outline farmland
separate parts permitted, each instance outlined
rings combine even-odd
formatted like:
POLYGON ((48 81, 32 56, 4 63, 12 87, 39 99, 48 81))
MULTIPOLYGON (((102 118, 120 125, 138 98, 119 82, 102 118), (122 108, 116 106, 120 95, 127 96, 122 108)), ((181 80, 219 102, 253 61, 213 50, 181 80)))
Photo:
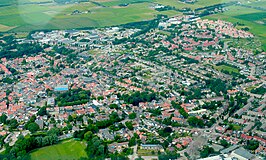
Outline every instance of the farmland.
MULTIPOLYGON (((99 2, 95 3, 89 2, 85 2, 78 4, 63 4, 61 5, 53 3, 41 4, 32 4, 12 5, 1 7, 0 14, 0 31, 4 31, 25 32, 33 30, 54 29, 70 29, 75 28, 98 27, 102 27, 116 25, 145 20, 153 19, 159 12, 155 10, 150 7, 151 3, 145 2, 133 3, 123 7, 118 6, 120 1, 111 1, 111 2, 106 1, 101 3, 106 6, 108 2, 110 7, 102 7, 101 5, 97 5, 99 2), (79 11, 79 14, 73 14, 74 11, 79 11)), ((165 14, 171 16, 176 15, 181 13, 175 11, 166 11, 159 14, 165 14)), ((129 2, 133 2, 133 0, 129 0, 129 2)))
POLYGON ((30 154, 32 160, 45 160, 49 159, 53 160, 57 160, 61 159, 68 160, 78 159, 82 157, 87 157, 87 155, 84 149, 86 147, 84 143, 80 141, 68 140, 70 141, 63 141, 62 143, 55 145, 41 148, 35 151, 30 154))
POLYGON ((99 3, 104 6, 108 7, 113 6, 118 6, 124 4, 140 3, 147 2, 153 2, 153 0, 95 0, 95 2, 99 3))

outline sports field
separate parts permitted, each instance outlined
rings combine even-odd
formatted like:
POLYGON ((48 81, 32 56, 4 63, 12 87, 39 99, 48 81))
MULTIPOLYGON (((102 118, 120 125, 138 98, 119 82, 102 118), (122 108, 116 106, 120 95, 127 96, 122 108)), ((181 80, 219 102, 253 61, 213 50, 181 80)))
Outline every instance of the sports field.
POLYGON ((229 72, 231 75, 232 72, 239 73, 239 70, 236 68, 231 67, 226 65, 221 65, 219 66, 214 66, 214 68, 220 71, 223 70, 229 72))
POLYGON ((63 141, 62 143, 46 147, 41 148, 35 151, 30 154, 32 160, 74 160, 78 159, 82 157, 87 157, 87 155, 84 149, 86 148, 86 147, 85 143, 80 141, 69 140, 67 141, 63 141))

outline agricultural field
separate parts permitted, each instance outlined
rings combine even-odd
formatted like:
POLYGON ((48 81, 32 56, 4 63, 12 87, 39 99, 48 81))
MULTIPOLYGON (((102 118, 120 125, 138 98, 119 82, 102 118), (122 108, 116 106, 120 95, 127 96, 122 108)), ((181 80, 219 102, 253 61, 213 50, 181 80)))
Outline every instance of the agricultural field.
MULTIPOLYGON (((101 0, 97 3, 91 2, 87 2, 71 4, 58 4, 54 3, 36 4, 32 4, 12 5, 1 7, 0 12, 0 32, 10 31, 13 32, 25 32, 33 30, 54 29, 67 29, 78 28, 97 27, 101 27, 110 26, 140 21, 153 19, 158 14, 165 14, 169 16, 172 16, 180 14, 180 12, 174 11, 169 11, 159 12, 151 8, 151 2, 143 2, 139 0, 128 0, 123 2, 127 2, 130 4, 127 6, 115 6, 120 4, 121 0, 114 1, 112 0, 101 0), (97 4, 101 2, 102 3, 114 3, 109 7, 104 7, 97 4), (79 13, 75 13, 76 10, 79 13)), ((45 1, 43 0, 22 0, 25 1, 45 1)), ((153 1, 151 0, 145 0, 148 1, 153 1)))
POLYGON ((183 3, 177 0, 106 0, 94 0, 77 4, 57 4, 52 1, 54 0, 2 0, 0 5, 8 5, 6 6, 2 6, 0 10, 0 31, 4 32, 8 31, 15 32, 28 32, 32 30, 55 29, 69 29, 76 28, 99 27, 111 26, 116 25, 152 19, 158 14, 164 14, 171 16, 180 15, 181 13, 174 10, 158 12, 150 7, 156 3, 166 5, 175 6, 178 10, 185 7, 196 8, 220 2, 220 0, 211 1, 211 3, 205 0, 200 0, 195 4, 189 4, 183 3), (73 14, 74 11, 79 11, 79 14, 73 14), (122 4, 127 4, 127 6, 118 6, 122 4))
POLYGON ((49 2, 53 2, 53 0, 1 0, 0 5, 1 6, 15 5, 18 4, 33 3, 38 3, 49 2))
POLYGON ((0 24, 0 31, 5 31, 3 32, 10 30, 14 28, 14 27, 3 25, 0 24))
POLYGON ((244 14, 236 16, 234 16, 235 18, 244 20, 258 23, 265 25, 266 25, 266 11, 264 12, 252 13, 248 14, 244 14))
POLYGON ((84 142, 72 140, 67 140, 69 141, 63 141, 62 143, 51 146, 41 148, 35 151, 30 154, 32 160, 58 160, 62 159, 67 160, 79 159, 82 157, 87 157, 87 155, 84 149, 86 148, 86 146, 84 142))
POLYGON ((198 3, 193 4, 189 4, 181 2, 177 0, 154 0, 155 3, 161 4, 167 6, 167 5, 172 6, 178 9, 187 8, 195 9, 196 8, 202 7, 203 6, 196 4, 198 3))
POLYGON ((96 2, 102 5, 103 6, 109 7, 114 6, 116 6, 128 4, 140 3, 147 2, 153 2, 153 0, 94 0, 94 2, 96 2))

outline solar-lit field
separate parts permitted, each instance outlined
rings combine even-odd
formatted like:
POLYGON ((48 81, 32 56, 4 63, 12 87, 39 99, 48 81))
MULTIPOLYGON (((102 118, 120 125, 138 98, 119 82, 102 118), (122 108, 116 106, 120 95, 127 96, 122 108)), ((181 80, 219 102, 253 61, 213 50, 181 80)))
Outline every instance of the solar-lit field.
POLYGON ((62 143, 46 147, 41 148, 35 151, 30 154, 32 160, 57 160, 61 159, 68 160, 79 159, 82 157, 86 158, 87 156, 86 151, 85 153, 86 144, 80 141, 68 140, 70 141, 63 141, 62 143))

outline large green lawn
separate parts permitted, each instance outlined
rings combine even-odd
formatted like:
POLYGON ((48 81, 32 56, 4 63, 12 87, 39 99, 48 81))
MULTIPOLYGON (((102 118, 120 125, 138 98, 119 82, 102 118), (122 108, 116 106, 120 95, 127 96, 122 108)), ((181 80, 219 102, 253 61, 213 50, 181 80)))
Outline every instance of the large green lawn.
POLYGON ((214 68, 220 71, 223 70, 228 71, 231 75, 232 72, 239 73, 239 70, 236 68, 231 67, 226 65, 221 65, 219 66, 214 66, 214 68))
POLYGON ((30 154, 32 160, 77 160, 82 157, 87 157, 87 155, 84 149, 86 148, 86 146, 84 142, 72 140, 67 140, 69 141, 63 141, 62 143, 51 146, 41 148, 35 151, 30 154))

